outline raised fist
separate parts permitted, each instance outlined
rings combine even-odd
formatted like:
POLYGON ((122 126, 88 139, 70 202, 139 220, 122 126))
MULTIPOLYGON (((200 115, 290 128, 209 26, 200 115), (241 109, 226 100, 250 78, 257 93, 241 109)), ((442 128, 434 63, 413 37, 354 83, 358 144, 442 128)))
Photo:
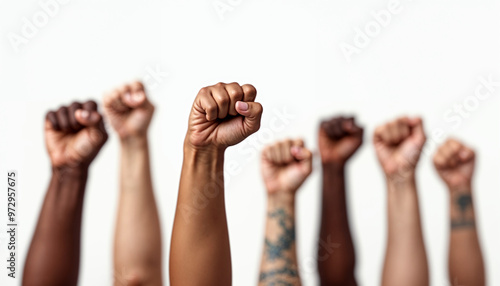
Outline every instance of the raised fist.
POLYGON ((362 143, 363 139, 363 129, 356 125, 354 118, 350 117, 347 118, 343 117, 336 117, 322 122, 319 131, 319 147, 321 158, 323 163, 329 163, 333 162, 343 164, 355 153, 362 143))
POLYGON ((101 116, 97 111, 97 104, 93 101, 88 101, 82 104, 78 102, 74 102, 69 106, 62 106, 56 111, 51 111, 46 114, 45 130, 46 144, 50 159, 53 167, 58 168, 71 167, 69 168, 84 167, 88 167, 108 138, 101 116))
POLYGON ((146 136, 148 127, 152 118, 154 110, 154 106, 149 101, 146 95, 143 84, 137 81, 126 85, 125 85, 106 94, 105 95, 103 100, 105 113, 111 124, 119 135, 121 139, 126 139, 132 137, 146 136))
POLYGON ((262 153, 262 172, 265 185, 269 194, 284 193, 295 193, 310 174, 312 170, 312 153, 304 147, 304 142, 300 139, 295 140, 285 140, 265 147, 262 153))
POLYGON ((224 149, 229 146, 237 144, 256 131, 260 128, 260 122, 263 109, 260 103, 254 102, 256 97, 256 89, 251 85, 245 85, 241 86, 236 83, 225 84, 219 82, 218 84, 203 88, 199 92, 193 104, 189 120, 189 127, 187 135, 186 142, 195 148, 215 147, 218 149, 224 149))
POLYGON ((475 164, 475 154, 473 150, 465 146, 456 140, 452 139, 448 139, 437 151, 434 157, 434 165, 440 176, 449 188, 453 190, 460 188, 470 188, 475 164))
POLYGON ((374 139, 374 143, 378 159, 384 171, 387 176, 392 176, 396 175, 400 176, 413 175, 415 168, 420 156, 426 137, 423 128, 422 120, 418 118, 401 117, 384 125, 380 126, 375 130, 374 139))

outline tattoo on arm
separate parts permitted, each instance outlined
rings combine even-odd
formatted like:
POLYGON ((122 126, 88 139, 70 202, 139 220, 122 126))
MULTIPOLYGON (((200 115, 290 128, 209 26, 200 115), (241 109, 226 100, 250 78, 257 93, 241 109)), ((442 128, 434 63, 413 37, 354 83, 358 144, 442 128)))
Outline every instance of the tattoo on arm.
POLYGON ((475 227, 475 223, 473 218, 467 217, 467 212, 472 209, 472 196, 469 194, 461 194, 456 197, 454 202, 454 206, 459 210, 459 219, 451 219, 451 229, 473 228, 475 227))
POLYGON ((269 262, 276 266, 269 270, 260 272, 259 282, 267 282, 266 285, 275 286, 281 285, 285 286, 297 285, 293 283, 298 277, 298 271, 296 263, 293 260, 292 247, 294 247, 295 241, 295 225, 294 220, 284 209, 280 208, 268 213, 268 220, 276 220, 280 230, 280 233, 276 241, 272 241, 267 236, 265 240, 265 259, 269 262))

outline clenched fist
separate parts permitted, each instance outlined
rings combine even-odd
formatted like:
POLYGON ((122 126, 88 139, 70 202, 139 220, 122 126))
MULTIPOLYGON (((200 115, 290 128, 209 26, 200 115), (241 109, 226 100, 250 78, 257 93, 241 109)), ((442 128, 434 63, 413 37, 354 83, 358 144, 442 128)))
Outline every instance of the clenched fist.
POLYGON ((62 106, 56 111, 51 111, 46 114, 45 130, 46 144, 50 159, 53 167, 58 168, 71 167, 69 168, 82 167, 88 167, 108 138, 101 116, 97 110, 97 104, 93 101, 88 101, 82 104, 78 102, 74 102, 69 106, 62 106))
POLYGON ((336 117, 321 123, 319 131, 319 148, 323 164, 324 163, 337 163, 344 164, 356 151, 362 143, 363 139, 363 129, 356 125, 354 118, 350 117, 347 118, 343 117, 336 117))
POLYGON ((222 150, 229 146, 237 144, 256 131, 260 128, 260 122, 263 109, 260 103, 254 102, 256 97, 256 90, 253 86, 248 84, 241 86, 236 83, 225 84, 219 83, 215 85, 203 88, 199 92, 193 104, 189 120, 189 126, 186 141, 191 147, 198 148, 215 147, 222 150))
POLYGON ((127 84, 106 94, 105 95, 103 100, 105 113, 111 124, 119 135, 121 139, 126 139, 133 137, 145 136, 152 118, 154 110, 154 106, 149 101, 146 95, 143 84, 137 81, 130 84, 127 84))
POLYGON ((374 135, 374 143, 378 159, 386 175, 390 177, 395 175, 404 176, 409 174, 413 174, 424 144, 426 139, 421 118, 414 118, 402 117, 377 128, 374 135))
POLYGON ((457 140, 452 139, 448 139, 437 151, 434 157, 434 165, 440 176, 451 190, 455 190, 461 188, 468 190, 470 189, 475 163, 475 154, 473 150, 465 146, 457 140))
POLYGON ((266 188, 269 194, 286 193, 295 193, 310 174, 312 170, 312 154, 309 150, 305 148, 302 140, 285 140, 266 147, 262 153, 262 173, 266 188))

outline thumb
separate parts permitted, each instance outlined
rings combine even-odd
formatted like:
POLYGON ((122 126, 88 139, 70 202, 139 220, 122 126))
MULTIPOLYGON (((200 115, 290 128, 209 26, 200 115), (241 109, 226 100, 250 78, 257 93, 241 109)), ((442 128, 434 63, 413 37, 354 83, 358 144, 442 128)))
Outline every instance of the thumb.
POLYGON ((82 155, 86 155, 92 151, 95 147, 99 147, 103 145, 107 139, 107 133, 105 129, 102 117, 97 111, 90 111, 81 109, 75 110, 75 117, 78 122, 85 127, 77 136, 75 149, 82 155))
POLYGON ((292 146, 291 150, 290 151, 292 155, 299 163, 302 167, 301 167, 305 172, 310 173, 312 169, 312 160, 313 156, 311 151, 304 147, 298 146, 292 146))
POLYGON ((413 118, 409 119, 409 124, 411 128, 413 134, 419 139, 423 141, 425 141, 426 138, 422 119, 418 117, 413 118))
POLYGON ((145 93, 143 90, 141 90, 133 93, 127 92, 122 98, 122 100, 125 104, 126 105, 131 108, 136 108, 146 104, 147 100, 145 93))
POLYGON ((237 101, 235 107, 237 112, 244 117, 243 123, 244 127, 246 136, 248 136, 256 132, 260 127, 261 117, 263 112, 263 108, 261 104, 256 102, 249 102, 237 101))

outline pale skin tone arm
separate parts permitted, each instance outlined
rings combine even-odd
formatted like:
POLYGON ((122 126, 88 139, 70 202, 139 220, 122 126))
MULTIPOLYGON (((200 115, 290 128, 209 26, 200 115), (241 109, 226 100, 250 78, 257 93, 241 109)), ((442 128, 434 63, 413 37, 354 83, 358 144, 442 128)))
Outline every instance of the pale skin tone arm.
POLYGON ((267 209, 265 238, 259 278, 259 285, 301 285, 298 266, 295 233, 295 193, 312 171, 312 153, 304 147, 303 141, 299 139, 293 141, 288 139, 266 147, 262 153, 262 173, 267 192, 267 209))
POLYGON ((148 128, 155 108, 148 99, 142 83, 134 82, 125 85, 106 94, 103 99, 106 116, 119 137, 121 150, 120 169, 120 191, 115 233, 114 250, 114 285, 162 285, 162 242, 160 224, 151 178, 148 138, 148 128))
POLYGON ((22 284, 31 286, 36 285, 77 285, 79 268, 81 221, 85 189, 89 166, 107 139, 107 134, 104 127, 101 115, 97 111, 97 106, 95 102, 89 101, 82 104, 75 102, 69 106, 64 106, 47 114, 45 125, 45 140, 52 166, 52 176, 26 260, 22 284))
POLYGON ((227 147, 237 144, 259 129, 262 112, 262 106, 255 101, 256 91, 253 86, 234 83, 228 84, 220 83, 213 86, 202 88, 194 101, 189 120, 189 124, 184 145, 184 157, 171 245, 170 262, 170 282, 172 286, 180 285, 184 286, 211 285, 218 286, 231 285, 232 280, 230 249, 224 197, 224 179, 223 174, 224 152, 227 147))
POLYGON ((418 286, 429 285, 428 265, 421 224, 418 197, 415 176, 415 168, 426 139, 421 118, 414 118, 403 117, 377 128, 374 135, 374 143, 378 159, 384 172, 387 184, 388 232, 388 238, 382 280, 382 285, 386 286, 413 285, 418 286))
POLYGON ((345 170, 347 161, 355 153, 362 143, 363 139, 363 129, 356 125, 354 118, 336 117, 321 123, 318 136, 319 148, 322 161, 323 179, 321 220, 318 247, 318 269, 321 285, 357 285, 354 273, 355 267, 355 253, 349 226, 348 215, 346 203, 345 170))
POLYGON ((449 139, 440 147, 434 157, 434 164, 437 171, 449 190, 450 208, 449 207, 450 217, 449 265, 449 280, 451 285, 478 286, 485 285, 485 269, 478 234, 476 227, 475 212, 472 196, 472 180, 475 164, 475 155, 474 151, 455 139, 449 139))

